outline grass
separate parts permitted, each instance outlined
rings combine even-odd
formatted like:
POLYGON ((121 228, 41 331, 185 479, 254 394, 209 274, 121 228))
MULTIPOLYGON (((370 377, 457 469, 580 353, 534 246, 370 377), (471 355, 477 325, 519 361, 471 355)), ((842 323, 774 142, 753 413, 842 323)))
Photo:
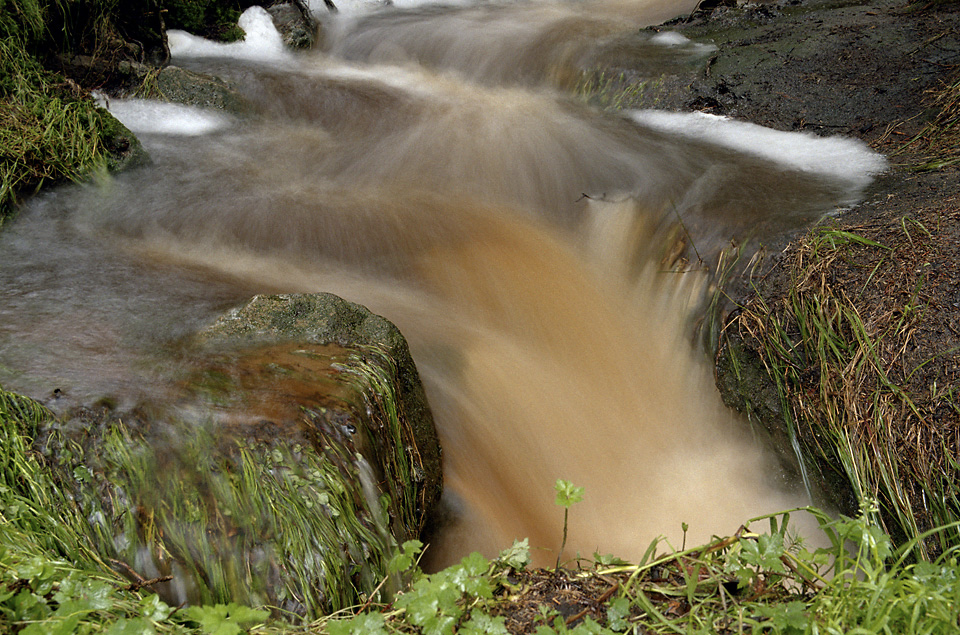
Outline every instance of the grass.
POLYGON ((631 78, 624 73, 613 74, 602 70, 582 74, 573 88, 573 93, 577 98, 603 110, 622 110, 655 107, 662 91, 662 78, 654 81, 631 78))
POLYGON ((22 198, 31 194, 47 183, 82 179, 97 169, 116 167, 113 151, 120 149, 120 137, 132 138, 113 118, 94 104, 80 87, 59 75, 46 71, 33 51, 44 48, 47 37, 46 14, 38 4, 29 0, 0 1, 0 222, 11 213, 22 198))
MULTIPOLYGON (((338 356, 336 376, 360 414, 352 419, 358 435, 349 443, 328 432, 324 413, 300 410, 304 437, 290 440, 241 428, 219 427, 194 417, 182 420, 170 412, 153 412, 145 422, 82 414, 61 422, 34 401, 0 390, 0 485, 7 513, 5 528, 23 535, 44 537, 38 546, 52 558, 123 576, 136 586, 154 589, 172 604, 268 606, 291 621, 315 619, 364 601, 384 601, 399 588, 396 576, 387 575, 388 560, 400 541, 416 535, 423 526, 424 500, 413 470, 418 469, 415 441, 404 417, 397 412, 395 377, 387 355, 369 346, 338 356), (364 448, 363 460, 352 452, 353 442, 364 448), (382 493, 373 479, 389 484, 382 493)), ((207 390, 240 392, 241 387, 222 381, 207 390)), ((222 395, 203 393, 212 404, 222 395)), ((347 412, 341 409, 332 414, 339 422, 347 412)))
MULTIPOLYGON (((395 405, 396 389, 390 382, 390 371, 374 349, 363 349, 337 362, 337 376, 356 391, 354 405, 371 415, 352 420, 368 438, 361 461, 345 442, 325 432, 324 413, 301 410, 306 437, 298 442, 250 431, 258 440, 247 439, 244 431, 193 420, 179 421, 167 412, 150 416, 160 424, 106 420, 77 430, 73 425, 50 424, 34 444, 43 454, 59 490, 65 492, 87 522, 84 532, 94 551, 133 581, 173 576, 173 584, 160 587, 167 599, 205 604, 269 605, 292 617, 316 618, 362 601, 385 578, 389 555, 395 546, 394 536, 404 539, 417 534, 423 524, 421 503, 413 475, 416 441, 410 439, 395 405), (387 487, 382 495, 371 480, 381 470, 387 487)), ((397 587, 390 581, 376 596, 385 597, 397 587)), ((229 381, 217 390, 232 390, 229 381)), ((206 395, 214 403, 219 394, 206 395)))
POLYGON ((292 614, 320 615, 356 603, 361 589, 371 589, 386 567, 377 555, 389 550, 386 533, 368 518, 361 517, 362 504, 345 483, 336 465, 303 448, 238 446, 231 457, 216 457, 212 435, 195 434, 188 445, 169 447, 164 455, 153 450, 158 439, 139 438, 120 426, 108 432, 96 457, 73 445, 56 452, 71 457, 60 468, 73 474, 73 483, 63 483, 91 523, 89 533, 98 553, 103 554, 134 580, 172 575, 186 581, 187 589, 176 599, 207 604, 234 602, 277 606, 292 614))
MULTIPOLYGON (((888 296, 865 301, 860 294, 870 293, 879 278, 908 256, 904 250, 923 253, 919 246, 907 240, 895 250, 852 232, 823 227, 804 240, 785 259, 789 290, 785 297, 769 302, 759 293, 742 308, 731 326, 756 349, 767 373, 776 386, 787 432, 816 464, 839 466, 857 501, 879 500, 878 525, 905 544, 910 544, 916 558, 927 560, 959 543, 960 535, 954 523, 960 519, 955 490, 958 478, 957 466, 937 424, 946 394, 922 394, 929 387, 916 376, 931 359, 916 366, 907 352, 915 350, 913 339, 926 309, 923 277, 901 281, 906 297, 893 302, 896 287, 884 282, 888 296), (868 266, 855 285, 843 283, 841 272, 852 266, 868 266), (922 540, 918 539, 928 528, 946 525, 952 528, 922 540)), ((904 235, 920 238, 917 228, 904 224, 904 235)))
MULTIPOLYGON (((30 438, 52 415, 34 401, 0 390, 0 607, 0 632, 39 633, 242 633, 488 633, 751 633, 951 633, 957 631, 960 608, 960 566, 953 546, 931 562, 910 562, 911 544, 896 549, 875 521, 877 508, 865 508, 856 518, 831 518, 814 509, 795 510, 752 520, 734 534, 693 548, 678 549, 655 539, 640 562, 632 565, 600 554, 559 570, 526 570, 530 550, 522 541, 491 561, 473 553, 452 567, 427 575, 416 566, 421 544, 413 540, 391 550, 393 556, 378 575, 365 582, 365 592, 354 604, 305 624, 289 620, 286 613, 238 588, 228 591, 237 595, 181 607, 167 602, 150 591, 157 581, 124 579, 87 529, 91 512, 73 490, 60 488, 46 459, 30 438), (815 515, 828 546, 810 551, 792 532, 791 518, 803 512, 815 515), (387 595, 375 592, 392 581, 404 582, 399 593, 387 595)), ((330 503, 320 496, 330 491, 294 483, 283 457, 267 458, 252 452, 236 460, 247 467, 236 471, 239 482, 208 478, 205 486, 178 473, 183 489, 198 492, 197 505, 218 486, 246 496, 262 488, 274 489, 275 505, 287 505, 282 497, 310 497, 321 507, 330 503), (285 480, 285 485, 266 483, 271 479, 285 480)), ((289 513, 277 514, 282 534, 292 540, 306 531, 289 513)), ((219 519, 206 518, 200 530, 216 533, 232 518, 222 506, 219 519)), ((132 452, 143 451, 134 438, 117 436, 107 444, 121 443, 132 452)), ((116 494, 135 478, 128 474, 106 485, 116 494)), ((174 470, 151 472, 164 489, 174 470)), ((79 484, 96 477, 90 469, 73 474, 79 484)), ((185 525, 192 525, 190 509, 178 509, 185 525)), ((128 473, 144 460, 125 458, 128 473)), ((177 544, 176 538, 164 536, 165 544, 177 544)), ((272 523, 268 513, 257 522, 272 523)), ((115 456, 121 447, 104 453, 115 456)))
POLYGON ((921 156, 911 168, 920 171, 934 170, 960 163, 960 75, 932 95, 931 107, 937 112, 918 134, 900 148, 894 155, 910 150, 917 153, 921 156))

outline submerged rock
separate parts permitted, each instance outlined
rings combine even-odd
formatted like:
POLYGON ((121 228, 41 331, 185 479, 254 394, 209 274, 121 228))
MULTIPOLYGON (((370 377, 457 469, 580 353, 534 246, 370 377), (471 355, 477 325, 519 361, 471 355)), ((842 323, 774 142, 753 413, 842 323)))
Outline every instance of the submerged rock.
POLYGON ((137 95, 141 97, 206 108, 214 108, 233 114, 241 115, 252 111, 252 107, 232 84, 222 79, 176 66, 168 66, 144 76, 142 84, 137 91, 137 95))

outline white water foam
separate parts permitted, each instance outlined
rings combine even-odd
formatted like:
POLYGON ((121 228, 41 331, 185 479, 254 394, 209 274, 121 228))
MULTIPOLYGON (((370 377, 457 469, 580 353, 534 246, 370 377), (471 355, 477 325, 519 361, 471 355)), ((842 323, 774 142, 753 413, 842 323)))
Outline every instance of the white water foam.
POLYGON ((681 46, 693 42, 679 33, 671 31, 661 31, 652 36, 650 41, 654 43, 666 46, 681 46))
POLYGON ((265 62, 278 62, 290 59, 291 55, 286 48, 280 35, 266 10, 258 6, 252 6, 241 15, 238 24, 245 33, 245 39, 236 42, 226 43, 214 42, 180 30, 168 30, 167 35, 172 58, 224 57, 265 62))
POLYGON ((822 137, 809 133, 779 131, 759 125, 701 112, 679 113, 651 110, 629 112, 633 120, 648 127, 701 140, 772 161, 792 169, 837 178, 859 188, 867 186, 873 177, 886 169, 887 163, 883 156, 875 152, 860 140, 841 137, 822 137))
POLYGON ((100 106, 105 108, 126 127, 136 134, 160 134, 193 136, 207 134, 230 126, 231 118, 221 112, 197 107, 145 99, 108 99, 98 95, 97 99, 100 106))

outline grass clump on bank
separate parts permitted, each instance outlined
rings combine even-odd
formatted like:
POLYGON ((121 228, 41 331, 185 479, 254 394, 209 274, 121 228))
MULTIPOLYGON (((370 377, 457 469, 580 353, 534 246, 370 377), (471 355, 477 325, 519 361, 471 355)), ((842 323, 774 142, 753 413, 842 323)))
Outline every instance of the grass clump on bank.
POLYGON ((208 630, 207 626, 262 621, 271 614, 293 617, 288 629, 304 615, 316 617, 349 606, 383 588, 391 546, 386 530, 358 517, 360 504, 335 467, 309 450, 294 458, 279 444, 269 448, 241 447, 231 456, 214 460, 202 434, 189 435, 190 443, 156 452, 157 439, 140 439, 120 425, 105 431, 94 456, 78 443, 62 439, 52 415, 34 401, 0 390, 0 633, 6 619, 13 632, 36 623, 36 632, 78 632, 79 620, 107 621, 120 633, 149 632, 162 621, 175 631, 200 621, 201 632, 241 632, 208 630), (179 611, 172 608, 188 601, 195 606, 179 611))
POLYGON ((61 76, 46 70, 30 51, 44 41, 40 36, 46 28, 40 8, 25 0, 21 2, 0 1, 0 223, 9 215, 23 196, 30 195, 49 182, 82 179, 98 168, 115 167, 115 152, 125 153, 135 141, 109 114, 97 107, 80 87, 61 76))
MULTIPOLYGON (((904 218, 899 228, 866 228, 861 232, 823 227, 797 243, 782 259, 786 295, 767 299, 761 289, 740 310, 727 330, 756 352, 777 392, 784 424, 812 469, 838 470, 857 501, 879 500, 878 524, 899 542, 910 545, 918 558, 928 560, 960 543, 960 503, 956 494, 960 479, 957 462, 960 403, 950 369, 959 352, 950 332, 948 307, 939 307, 951 282, 936 267, 952 239, 914 219, 904 218), (929 528, 946 525, 951 528, 920 540, 929 528)), ((924 222, 940 222, 934 214, 924 222)))
POLYGON ((22 195, 32 193, 49 181, 78 180, 97 168, 108 164, 109 153, 102 132, 108 128, 107 115, 88 99, 83 99, 79 89, 62 78, 44 70, 36 60, 25 53, 21 44, 14 38, 0 34, 0 220, 11 211, 22 195))
POLYGON ((945 84, 941 90, 933 94, 931 107, 937 111, 930 122, 926 124, 920 132, 894 154, 898 154, 909 150, 921 155, 912 168, 921 171, 929 171, 960 164, 960 75, 953 80, 945 84))
MULTIPOLYGON (((0 0, 0 224, 22 198, 32 194, 45 184, 68 180, 78 181, 100 168, 116 169, 129 158, 137 156, 139 147, 134 137, 105 111, 97 107, 86 92, 77 83, 47 69, 44 64, 49 56, 58 51, 69 50, 72 43, 54 38, 55 24, 67 19, 50 6, 31 0, 0 0)), ((75 26, 64 23, 58 27, 65 36, 75 26)), ((79 33, 75 37, 89 37, 79 33)))

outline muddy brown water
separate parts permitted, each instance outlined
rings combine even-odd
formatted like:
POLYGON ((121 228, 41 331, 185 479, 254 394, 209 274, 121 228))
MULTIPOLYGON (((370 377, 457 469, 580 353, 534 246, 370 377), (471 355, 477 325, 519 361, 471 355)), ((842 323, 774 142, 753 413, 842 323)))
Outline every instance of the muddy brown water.
POLYGON ((567 555, 603 552, 638 559, 655 536, 691 541, 733 531, 748 517, 807 502, 794 484, 779 483, 764 449, 753 443, 746 426, 723 408, 690 329, 711 286, 710 268, 731 240, 757 239, 809 221, 856 199, 858 186, 848 180, 772 161, 761 154, 646 124, 643 120, 589 109, 559 88, 606 38, 677 14, 676 4, 636 3, 527 4, 371 10, 338 18, 326 49, 275 61, 240 60, 233 56, 174 58, 177 62, 231 79, 257 107, 257 117, 237 118, 206 134, 139 133, 154 161, 149 167, 40 195, 0 235, 0 384, 45 400, 58 388, 61 402, 89 404, 107 396, 122 408, 167 397, 190 364, 185 338, 255 293, 328 291, 369 307, 397 324, 408 339, 433 408, 445 453, 447 521, 431 546, 435 566, 477 549, 491 556, 517 538, 529 537, 540 563, 552 562, 562 534, 562 510, 554 505, 553 483, 560 477, 586 488, 586 498, 572 510, 567 555))

